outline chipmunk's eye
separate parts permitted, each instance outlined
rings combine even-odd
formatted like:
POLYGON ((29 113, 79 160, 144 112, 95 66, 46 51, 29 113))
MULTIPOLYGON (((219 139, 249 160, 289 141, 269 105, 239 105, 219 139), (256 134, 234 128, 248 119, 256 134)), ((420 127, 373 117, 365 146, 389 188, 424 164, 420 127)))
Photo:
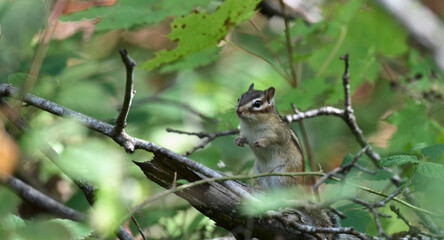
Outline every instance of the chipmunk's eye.
POLYGON ((262 104, 262 102, 258 100, 259 101, 255 101, 253 105, 254 108, 259 108, 262 104))
POLYGON ((239 102, 240 99, 238 98, 237 102, 239 102))

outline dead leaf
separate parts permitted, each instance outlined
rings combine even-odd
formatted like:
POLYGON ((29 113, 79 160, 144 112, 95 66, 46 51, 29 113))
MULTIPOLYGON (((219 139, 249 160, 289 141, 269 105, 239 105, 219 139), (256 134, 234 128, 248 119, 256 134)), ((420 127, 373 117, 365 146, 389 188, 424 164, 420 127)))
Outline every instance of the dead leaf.
POLYGON ((70 22, 64 22, 58 21, 57 26, 53 34, 52 38, 56 40, 62 40, 70 37, 78 32, 82 32, 83 34, 83 41, 86 42, 90 39, 95 29, 95 25, 102 19, 99 17, 96 18, 91 20, 85 20, 70 22))
POLYGON ((167 35, 170 31, 170 20, 166 20, 156 25, 149 26, 151 27, 142 28, 132 31, 126 31, 122 36, 124 40, 134 45, 140 46, 140 47, 153 50, 158 50, 162 49, 175 47, 175 44, 170 41, 167 37, 167 35))
POLYGON ((75 12, 86 10, 92 6, 110 6, 114 4, 115 4, 116 0, 104 0, 84 1, 79 1, 71 0, 66 3, 62 13, 64 15, 69 14, 75 12))
POLYGON ((388 123, 384 121, 378 121, 377 129, 375 133, 370 136, 369 136, 368 140, 372 143, 377 147, 381 148, 385 148, 389 146, 389 141, 393 134, 396 132, 397 128, 396 126, 388 123))
POLYGON ((6 180, 7 176, 11 175, 16 167, 19 160, 19 148, 13 139, 8 134, 3 127, 3 123, 0 119, 0 180, 6 180))

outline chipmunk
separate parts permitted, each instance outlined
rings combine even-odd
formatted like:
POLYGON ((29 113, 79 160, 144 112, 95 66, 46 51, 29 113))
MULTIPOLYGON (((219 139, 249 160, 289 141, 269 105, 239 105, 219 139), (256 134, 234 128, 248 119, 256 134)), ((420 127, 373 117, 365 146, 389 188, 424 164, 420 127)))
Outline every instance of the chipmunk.
MULTIPOLYGON (((255 173, 284 172, 302 172, 305 170, 302 149, 297 136, 287 123, 282 120, 275 107, 275 103, 274 99, 275 93, 275 88, 271 87, 263 91, 254 89, 254 83, 252 83, 249 88, 239 99, 236 109, 236 113, 240 120, 240 137, 235 139, 235 143, 239 146, 249 145, 256 157, 255 168, 255 173)), ((265 189, 271 189, 304 184, 304 177, 273 176, 269 177, 263 177, 258 180, 259 186, 265 189)))

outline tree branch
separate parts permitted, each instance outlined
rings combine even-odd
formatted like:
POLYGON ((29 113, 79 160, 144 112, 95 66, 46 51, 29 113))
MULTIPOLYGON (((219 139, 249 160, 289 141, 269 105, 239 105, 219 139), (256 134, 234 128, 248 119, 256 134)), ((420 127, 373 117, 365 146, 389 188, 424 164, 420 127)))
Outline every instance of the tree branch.
MULTIPOLYGON (((154 159, 143 163, 136 163, 142 170, 148 178, 157 183, 168 190, 159 194, 136 207, 135 211, 140 207, 173 192, 179 196, 189 201, 191 205, 201 212, 215 221, 220 226, 231 231, 234 235, 238 237, 239 232, 243 232, 243 226, 249 226, 253 237, 259 237, 262 239, 273 239, 277 237, 284 239, 315 239, 312 232, 306 232, 305 229, 318 229, 314 224, 315 220, 308 213, 294 208, 294 213, 290 213, 283 216, 277 216, 272 215, 264 216, 255 216, 247 217, 240 208, 242 198, 232 191, 223 185, 224 181, 218 182, 222 179, 209 179, 179 163, 174 159, 155 154, 154 159), (177 173, 177 179, 186 179, 189 183, 172 188, 175 174, 177 173), (294 222, 290 229, 285 222, 294 222), (284 216, 285 220, 281 220, 284 216)), ((236 181, 232 181, 249 192, 258 192, 254 187, 236 181)), ((251 176, 234 176, 225 178, 227 179, 251 178, 251 176)), ((328 228, 319 228, 327 231, 328 228)), ((288 173, 289 175, 298 173, 288 173)), ((349 233, 344 233, 349 237, 349 233)))
POLYGON ((9 176, 5 183, 13 190, 24 200, 38 206, 46 211, 54 214, 61 217, 76 221, 82 221, 86 219, 85 214, 81 213, 62 204, 53 199, 37 190, 20 180, 12 176, 9 176))
POLYGON ((123 131, 127 124, 126 121, 135 91, 133 90, 134 86, 134 68, 136 65, 135 61, 130 57, 125 49, 120 49, 119 52, 121 56, 123 62, 126 68, 126 84, 124 100, 121 109, 120 113, 116 120, 115 131, 119 133, 123 131))

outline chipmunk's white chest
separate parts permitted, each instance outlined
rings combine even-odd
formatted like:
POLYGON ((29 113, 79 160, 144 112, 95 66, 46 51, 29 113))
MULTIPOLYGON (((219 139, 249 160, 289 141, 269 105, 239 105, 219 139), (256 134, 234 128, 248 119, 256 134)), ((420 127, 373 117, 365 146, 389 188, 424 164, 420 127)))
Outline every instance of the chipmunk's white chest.
POLYGON ((242 121, 240 122, 241 127, 240 131, 240 135, 248 140, 249 143, 253 143, 259 139, 265 137, 267 133, 267 128, 269 128, 269 124, 261 123, 253 124, 242 121))
POLYGON ((253 123, 255 124, 244 122, 246 121, 241 121, 240 123, 241 127, 240 132, 240 136, 246 138, 250 146, 252 145, 260 139, 265 138, 269 135, 270 131, 272 131, 269 124, 263 123, 253 123))
POLYGON ((276 158, 279 158, 281 147, 279 144, 272 143, 264 147, 258 147, 254 146, 256 142, 260 141, 262 139, 270 139, 270 136, 275 135, 274 131, 274 127, 269 124, 262 123, 249 124, 241 121, 241 130, 240 135, 248 140, 248 144, 253 151, 256 157, 257 161, 256 165, 259 167, 259 170, 268 171, 275 167, 270 165, 274 162, 281 162, 276 158))
MULTIPOLYGON (((275 131, 277 127, 270 124, 271 123, 263 124, 257 123, 253 124, 249 124, 241 121, 241 130, 240 135, 246 139, 256 158, 255 165, 255 173, 283 172, 285 168, 285 163, 286 161, 283 147, 279 141, 271 143, 264 147, 256 147, 254 143, 261 140, 259 139, 270 139, 271 136, 281 138, 285 138, 285 136, 280 136, 275 131)), ((266 189, 270 189, 282 187, 282 180, 280 176, 273 176, 271 177, 263 177, 258 179, 260 186, 266 189)))

